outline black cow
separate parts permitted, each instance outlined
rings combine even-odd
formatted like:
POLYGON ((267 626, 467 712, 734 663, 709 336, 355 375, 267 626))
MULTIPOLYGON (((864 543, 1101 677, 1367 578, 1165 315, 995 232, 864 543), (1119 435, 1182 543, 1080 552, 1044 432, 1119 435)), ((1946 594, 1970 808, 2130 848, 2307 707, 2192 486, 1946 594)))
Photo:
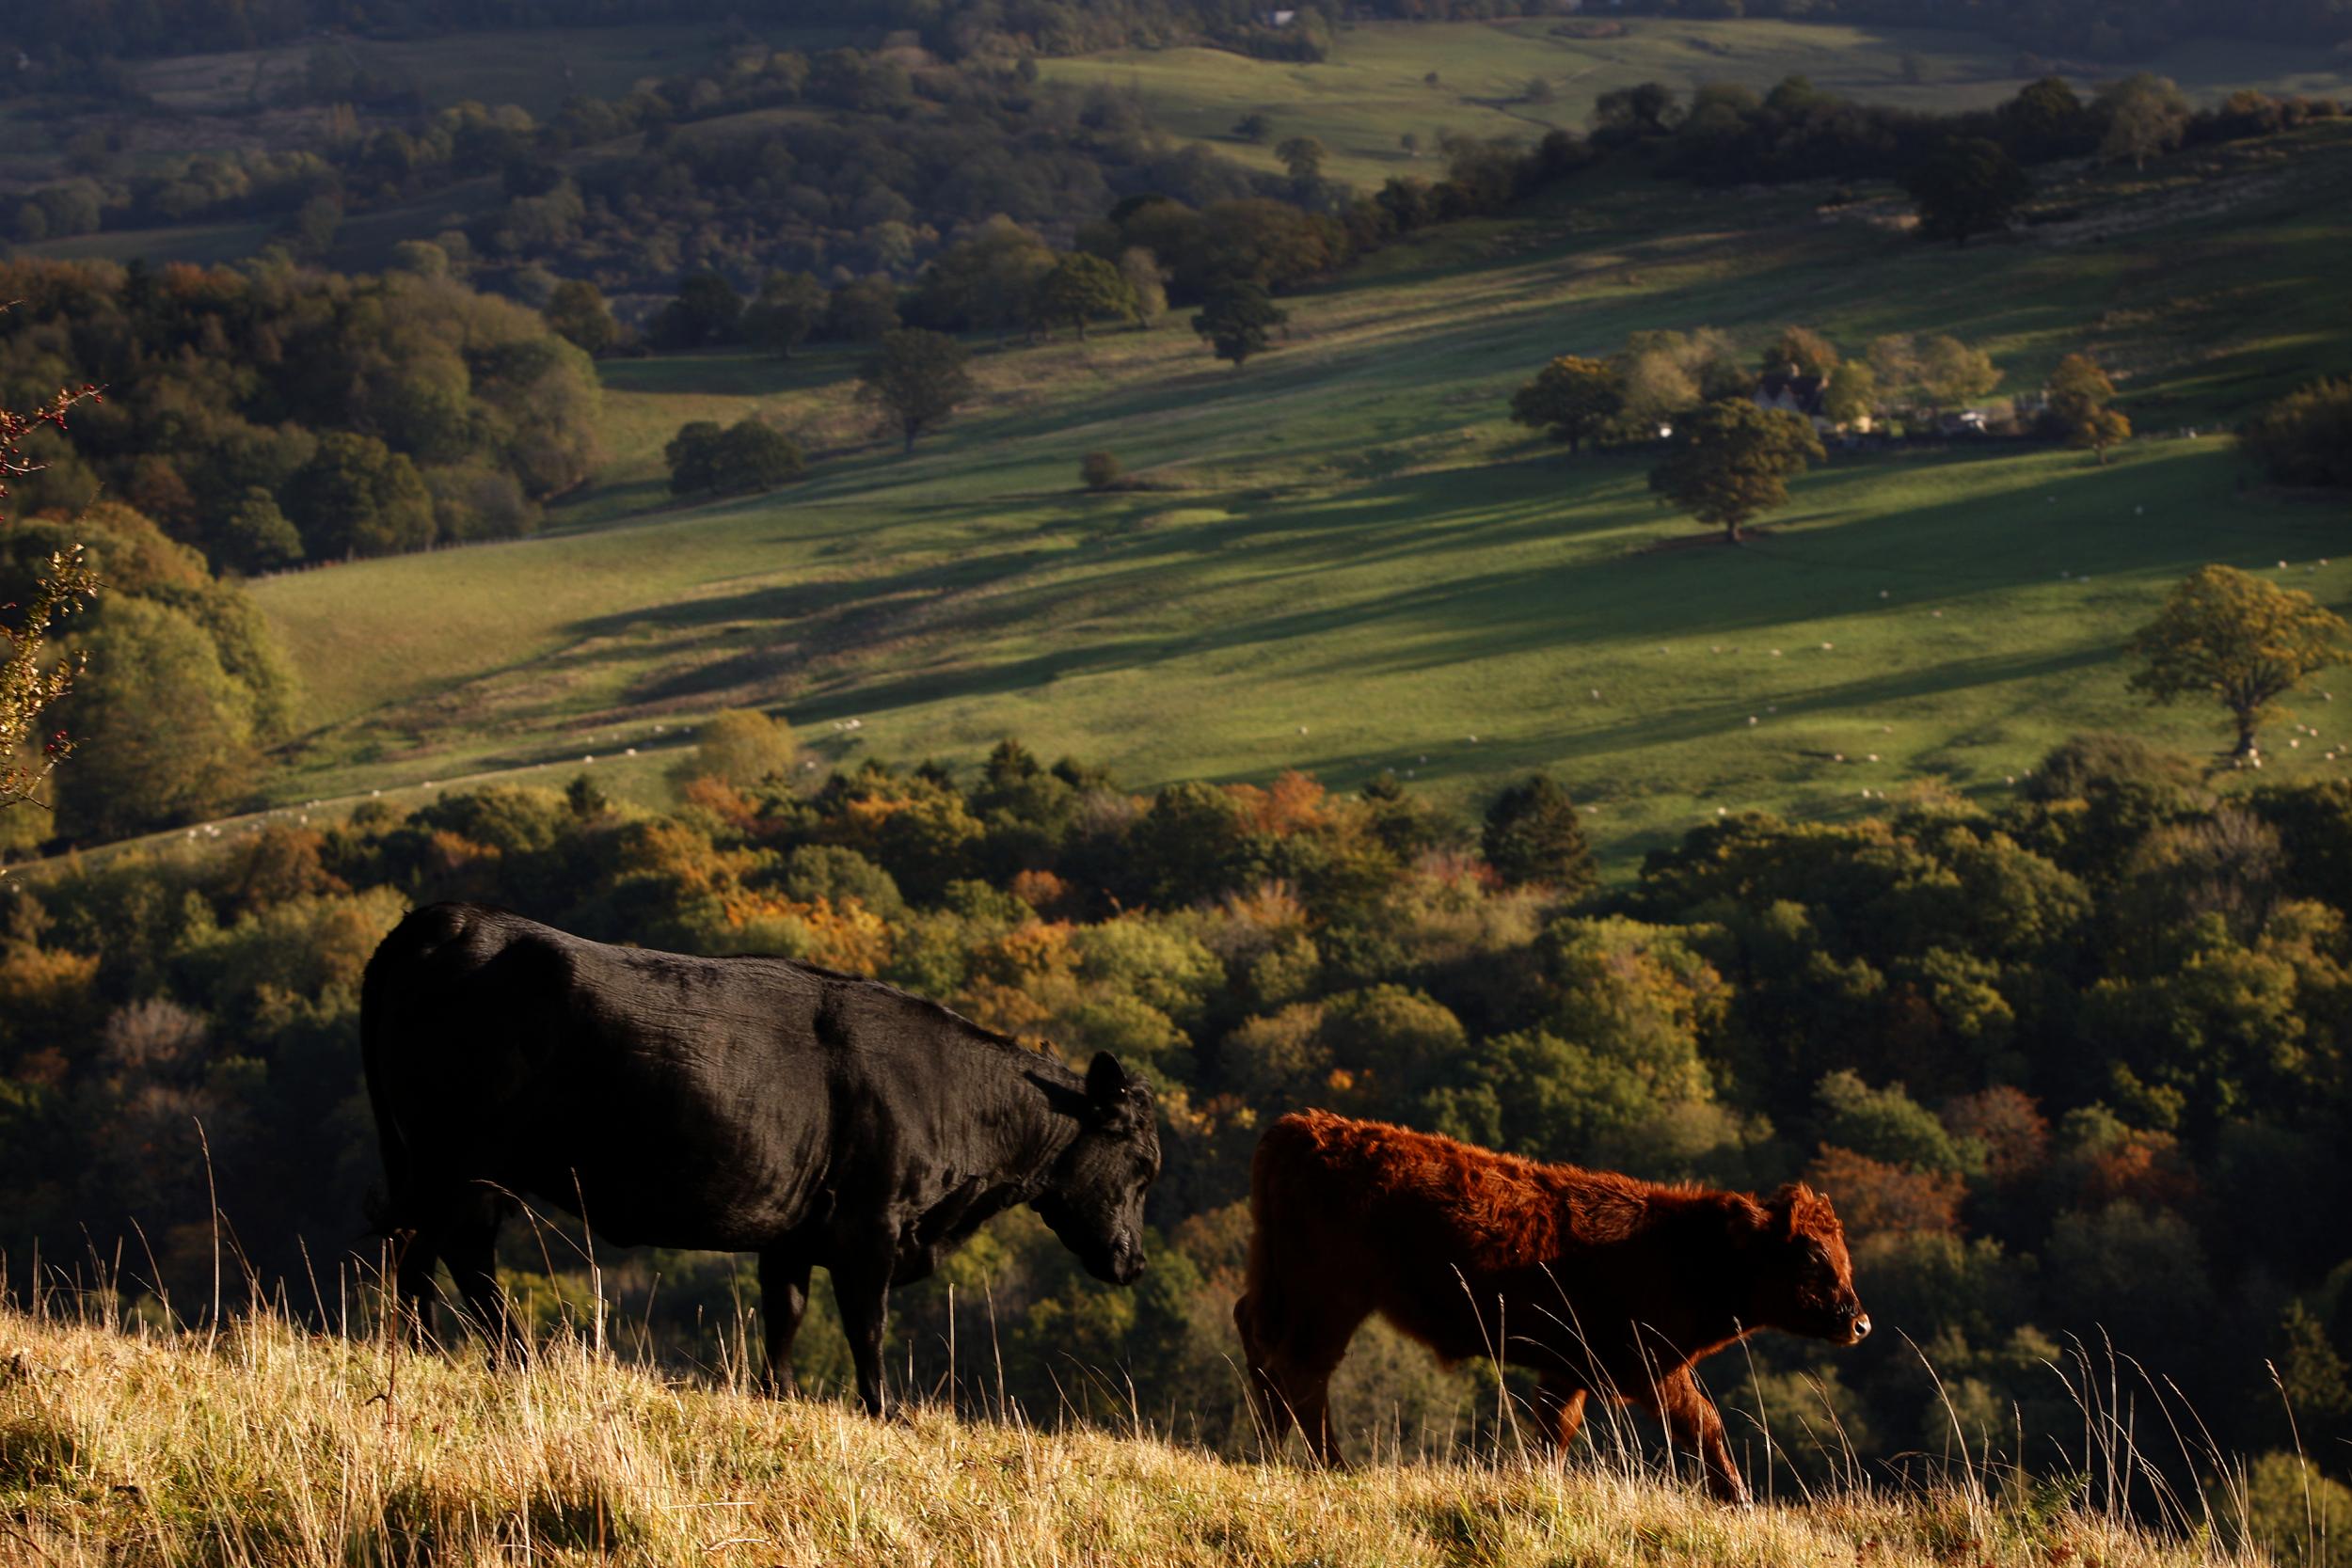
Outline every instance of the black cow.
POLYGON ((1083 1076, 935 1005, 878 983, 774 958, 703 958, 595 943, 492 907, 450 902, 413 911, 381 944, 365 972, 361 1020, 366 1075, 389 1182, 387 1226, 401 1241, 398 1291, 424 1323, 436 1259, 445 1259, 470 1311, 500 1343, 520 1350, 492 1266, 496 1231, 525 1192, 574 1212, 614 1243, 759 1253, 771 1386, 790 1391, 790 1354, 814 1265, 831 1270, 865 1407, 882 1412, 882 1343, 889 1287, 921 1278, 996 1212, 1028 1202, 1097 1278, 1127 1285, 1142 1271, 1141 1206, 1161 1162, 1151 1091, 1104 1053, 1083 1076))

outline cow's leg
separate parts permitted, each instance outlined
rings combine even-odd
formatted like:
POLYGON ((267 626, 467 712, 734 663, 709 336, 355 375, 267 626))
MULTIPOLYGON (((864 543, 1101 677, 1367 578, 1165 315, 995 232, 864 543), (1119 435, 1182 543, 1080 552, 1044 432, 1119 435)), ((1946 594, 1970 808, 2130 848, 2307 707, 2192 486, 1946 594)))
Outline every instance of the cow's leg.
POLYGON ((765 1390, 774 1398, 792 1398, 798 1393, 790 1352, 807 1307, 811 1264, 803 1251, 792 1243, 777 1243, 760 1252, 759 1272, 766 1350, 765 1390))
POLYGON ((1580 1433, 1584 1419, 1587 1391, 1581 1385, 1552 1375, 1547 1375, 1538 1382, 1534 1401, 1539 1435, 1555 1460, 1562 1458, 1580 1433))
POLYGON ((880 1246, 869 1248, 870 1257, 837 1257, 831 1266, 834 1292, 851 1357, 861 1402, 868 1415, 879 1418, 885 1411, 882 1351, 894 1244, 887 1237, 880 1246))
POLYGON ((1698 1389, 1692 1370, 1686 1366, 1651 1385, 1642 1399, 1661 1418, 1673 1440, 1689 1448, 1701 1458, 1709 1493, 1720 1501, 1743 1506, 1750 1501, 1748 1490, 1730 1451, 1724 1424, 1714 1404, 1698 1389))
POLYGON ((503 1199, 495 1193, 480 1190, 469 1194, 437 1235, 437 1245, 471 1318, 491 1345, 493 1359, 510 1357, 518 1365, 528 1359, 527 1347, 496 1274, 495 1253, 498 1231, 503 1216, 503 1199))
POLYGON ((396 1309, 400 1316, 400 1332, 420 1346, 428 1345, 434 1340, 435 1266, 437 1260, 435 1247, 423 1232, 408 1228, 393 1239, 396 1309))

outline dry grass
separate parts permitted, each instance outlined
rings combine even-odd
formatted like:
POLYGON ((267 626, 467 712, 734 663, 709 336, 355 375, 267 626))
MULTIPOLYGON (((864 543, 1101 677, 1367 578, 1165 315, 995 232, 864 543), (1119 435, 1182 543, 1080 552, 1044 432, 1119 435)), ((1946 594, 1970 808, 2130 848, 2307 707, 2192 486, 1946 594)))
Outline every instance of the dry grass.
POLYGON ((961 1419, 934 1410, 880 1424, 832 1402, 779 1403, 615 1362, 568 1339, 547 1346, 529 1372, 491 1372, 471 1356, 397 1354, 384 1339, 311 1336, 278 1317, 242 1318, 218 1334, 110 1328, 0 1310, 0 1561, 47 1564, 153 1563, 286 1564, 548 1562, 806 1564, 2182 1564, 2240 1561, 2213 1546, 2163 1541, 2109 1517, 1995 1498, 1967 1477, 1942 1491, 1858 1490, 1746 1512, 1723 1511, 1669 1476, 1585 1455, 1565 1472, 1526 1465, 1376 1465, 1339 1475, 1234 1462, 1148 1438, 961 1419))

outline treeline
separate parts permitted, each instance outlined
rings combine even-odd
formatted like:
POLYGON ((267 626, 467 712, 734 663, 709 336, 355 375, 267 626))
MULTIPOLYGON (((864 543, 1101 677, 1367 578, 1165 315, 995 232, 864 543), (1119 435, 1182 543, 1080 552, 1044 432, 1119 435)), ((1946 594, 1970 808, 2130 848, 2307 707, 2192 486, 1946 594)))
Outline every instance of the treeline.
MULTIPOLYGON (((992 1229, 940 1287, 907 1293, 892 1355, 928 1387, 946 1376, 946 1343, 1000 1346, 1005 1390, 1035 1411, 1131 1407, 1217 1443, 1239 1435, 1229 1343, 1249 1148, 1270 1117, 1304 1103, 1397 1119, 1529 1154, 1756 1187, 1802 1174, 1835 1194, 1885 1345, 1836 1355, 1770 1340, 1731 1398, 1763 1402, 1777 1433, 1832 1420, 1865 1457, 1943 1451, 1956 1420, 1971 1449, 2063 1476, 2082 1421, 2049 1366, 2102 1335, 2176 1384, 2227 1449, 2264 1453, 2295 1443, 2263 1361, 2276 1362, 2313 1463, 2336 1474, 2352 1427, 2352 1254, 2338 1222, 2352 1179, 2339 1133, 2352 1104, 2352 787, 2331 782, 2215 798, 2190 764, 2120 739, 2070 742, 1993 809, 1924 785, 1882 817, 1825 825, 1745 816, 1696 831, 1619 889, 1597 889, 1575 803, 1543 779, 1504 792, 1479 824, 1443 817, 1386 779, 1343 797, 1296 773, 1262 785, 1176 784, 1145 796, 1007 742, 976 772, 866 766, 816 778, 777 725, 742 714, 707 727, 670 812, 616 811, 584 776, 566 792, 477 788, 406 813, 370 803, 339 824, 279 821, 198 859, 124 857, 0 892, 0 1227, 19 1288, 37 1241, 46 1267, 68 1272, 130 1240, 133 1281, 185 1290, 211 1268, 206 1151, 237 1253, 269 1281, 327 1267, 355 1234, 375 1170, 353 1037, 358 973, 373 942, 414 901, 488 898, 593 936, 708 953, 779 952, 885 977, 1073 1055, 1109 1048, 1158 1081, 1170 1155, 1154 1204, 1155 1266, 1136 1292, 1098 1291, 1023 1216, 992 1229)), ((599 1252, 604 1276, 656 1334, 682 1344, 746 1286, 723 1260, 599 1252)), ((1366 1361, 1347 1418, 1450 1431, 1465 1390, 1409 1355, 1366 1361)), ((523 1241, 509 1280, 544 1315, 579 1301, 581 1282, 523 1241)), ((802 1370, 821 1383, 839 1370, 834 1338, 819 1330, 802 1370)))
POLYGON ((2062 0, 1637 0, 1627 8, 1693 17, 1776 17, 1955 30, 1990 35, 2032 55, 2109 61, 2136 60, 2192 39, 2253 40, 2325 46, 2352 36, 2352 11, 2339 0, 2256 0, 2244 6, 2228 0, 2161 0, 2149 4, 2099 0, 2088 5, 2062 0))
POLYGON ((120 500, 221 567, 250 571, 530 532, 545 500, 580 483, 596 465, 599 390, 591 363, 531 310, 425 271, 349 277, 262 263, 241 270, 96 262, 0 262, 0 406, 26 405, 58 386, 96 385, 105 396, 26 444, 40 469, 19 481, 15 507, 75 511, 102 495, 120 500))

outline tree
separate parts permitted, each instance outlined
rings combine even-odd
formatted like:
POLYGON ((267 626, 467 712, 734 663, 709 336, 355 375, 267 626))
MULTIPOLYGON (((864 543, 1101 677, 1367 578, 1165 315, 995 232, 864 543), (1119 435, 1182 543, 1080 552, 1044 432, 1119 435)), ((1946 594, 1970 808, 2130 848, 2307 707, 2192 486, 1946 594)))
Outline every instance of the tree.
POLYGON ((1121 251, 1118 264, 1120 273, 1130 290, 1133 320, 1137 329, 1148 329, 1168 308, 1166 273, 1153 252, 1144 246, 1129 246, 1121 251))
POLYGON ((2352 488, 2352 378, 2317 381, 2301 388, 2262 410, 2239 432, 2242 444, 2263 463, 2274 480, 2283 483, 2352 488))
MULTIPOLYGON (((84 664, 79 657, 58 659, 49 642, 54 625, 79 612, 98 593, 99 579, 85 562, 83 546, 76 543, 50 551, 13 627, 0 626, 7 649, 0 656, 0 810, 29 800, 58 761, 72 754, 72 743, 62 729, 35 739, 46 713, 70 694, 84 664)), ((98 396, 95 388, 63 391, 24 411, 0 405, 0 499, 7 499, 11 482, 38 469, 25 449, 25 440, 37 431, 61 429, 74 405, 98 396)))
POLYGON ((1930 412, 1964 405, 1991 391, 1999 383, 1999 372, 1986 353, 1949 336, 1936 336, 1921 346, 1915 371, 1917 392, 1930 412))
POLYGON ((723 434, 714 457, 714 488, 724 494, 744 494, 769 490, 800 477, 805 468, 801 448, 790 436, 755 417, 747 417, 723 434))
POLYGON ((233 802, 253 764, 254 713, 252 696, 224 667, 216 644, 191 614, 152 599, 109 596, 102 618, 85 637, 92 675, 74 699, 72 710, 87 744, 67 773, 58 804, 60 824, 70 834, 95 839, 112 838, 213 814, 233 802))
POLYGON ((1841 363, 1840 354, 1823 334, 1807 327, 1792 325, 1785 328, 1767 345, 1761 356, 1760 368, 1767 372, 1780 372, 1793 367, 1800 374, 1828 377, 1841 363))
POLYGON ((2072 447, 2092 449, 2103 467, 2107 448, 2129 438, 2132 430, 2126 417, 2106 406, 2115 392, 2111 380, 2094 361, 2082 354, 2068 354, 2054 371, 2047 390, 2049 411, 2072 447))
POLYGON ((1875 412, 1879 392, 1876 373, 1869 363, 1856 360, 1841 362, 1831 372, 1824 391, 1822 408, 1827 417, 1842 427, 1860 426, 1875 412))
POLYGON ((248 486, 218 530, 218 552, 236 568, 250 573, 273 571, 301 559, 304 552, 299 533, 283 514, 270 491, 262 486, 248 486))
POLYGON ((1787 411, 1762 409, 1747 400, 1726 399, 1708 403, 1677 418, 1671 452, 1650 474, 1649 487, 1708 524, 1723 526, 1729 543, 1740 543, 1741 528, 1751 517, 1788 502, 1787 478, 1827 456, 1808 420, 1787 411))
POLYGON ((1328 149, 1316 137, 1302 135, 1288 138, 1277 147, 1276 154, 1283 163, 1294 183, 1302 190, 1311 189, 1320 181, 1324 164, 1328 155, 1328 149))
POLYGON ((788 778, 793 771, 797 750, 788 724, 757 710, 734 709, 715 714, 702 725, 695 747, 671 770, 677 784, 707 777, 738 788, 748 788, 772 778, 788 778))
POLYGON ((421 548, 432 543, 437 530, 430 491, 407 454, 394 452, 374 436, 335 431, 322 437, 310 461, 289 480, 287 496, 308 553, 314 558, 376 556, 421 548))
POLYGON ((911 452, 918 436, 941 425, 974 391, 962 345, 946 335, 914 327, 888 332, 859 372, 859 399, 881 409, 904 438, 905 450, 911 452))
POLYGON ((1553 439, 1565 442, 1573 453, 1583 440, 1600 433, 1623 407, 1623 387, 1620 370, 1607 362, 1565 355, 1554 358, 1514 394, 1511 406, 1513 420, 1520 425, 1549 430, 1553 439))
POLYGON ((1288 313, 1274 304, 1263 287, 1248 281, 1228 281, 1212 292, 1191 322, 1196 333, 1210 342, 1217 358, 1230 360, 1238 372, 1248 358, 1269 348, 1271 330, 1287 323, 1288 313))
POLYGON ((1921 236, 1931 239, 1949 238, 1961 246, 1974 234, 2003 229, 2031 193, 2031 180, 1998 143, 1979 137, 1951 137, 1905 175, 1902 182, 1917 208, 1921 236))
POLYGON ((1273 123, 1266 115, 1261 112, 1252 112, 1243 117, 1233 127, 1233 135, 1242 140, 1255 144, 1263 144, 1271 136, 1273 123))
POLYGON ((1049 330, 1058 325, 1070 325, 1084 341, 1089 320, 1134 316, 1136 306, 1134 292, 1120 269, 1103 259, 1081 251, 1061 256, 1036 285, 1031 306, 1032 319, 1049 330))
POLYGON ((850 341, 878 341, 901 325, 898 288, 888 277, 876 277, 855 280, 834 292, 826 318, 831 334, 850 341))
POLYGON ((565 279, 555 285, 541 313, 550 328, 593 357, 608 351, 619 341, 620 328, 598 287, 592 282, 582 279, 565 279))
POLYGON ((767 274, 758 295, 743 313, 741 327, 746 341, 780 358, 790 359, 793 350, 808 339, 825 319, 832 298, 818 277, 804 271, 787 272, 778 270, 767 274))
POLYGON ((670 489, 674 495, 703 493, 715 488, 717 452, 723 433, 717 421, 698 420, 683 424, 664 448, 664 458, 670 471, 670 489))
POLYGON ((741 297, 723 276, 708 270, 689 274, 681 282, 677 295, 653 318, 652 333, 659 345, 671 350, 690 349, 733 341, 745 306, 741 297))
POLYGON ((1083 455, 1080 469, 1082 482, 1089 491, 1104 492, 1119 487, 1124 473, 1123 465, 1115 453, 1105 451, 1093 451, 1083 455))
POLYGON ((1548 775, 1538 773, 1504 789, 1486 809, 1481 838, 1481 850, 1487 863, 1504 881, 1513 885, 1541 884, 1554 888, 1565 896, 1574 897, 1591 887, 1597 878, 1579 814, 1565 790, 1548 775))
POLYGON ((2253 756, 2258 730, 2268 720, 2287 716, 2272 705, 2309 675, 2346 657, 2346 624, 2303 591, 2281 589, 2259 577, 2214 563, 2201 568, 2176 587, 2156 618, 2136 636, 2130 649, 2146 662, 2129 685, 2159 704, 2189 694, 2212 694, 2232 716, 2238 735, 2233 756, 2253 756))
POLYGON ((2101 156, 2110 161, 2130 160, 2137 170, 2150 159, 2179 145, 2190 117, 2190 104, 2171 80, 2142 71, 2103 89, 2092 102, 2091 113, 2106 121, 2100 145, 2101 156))

